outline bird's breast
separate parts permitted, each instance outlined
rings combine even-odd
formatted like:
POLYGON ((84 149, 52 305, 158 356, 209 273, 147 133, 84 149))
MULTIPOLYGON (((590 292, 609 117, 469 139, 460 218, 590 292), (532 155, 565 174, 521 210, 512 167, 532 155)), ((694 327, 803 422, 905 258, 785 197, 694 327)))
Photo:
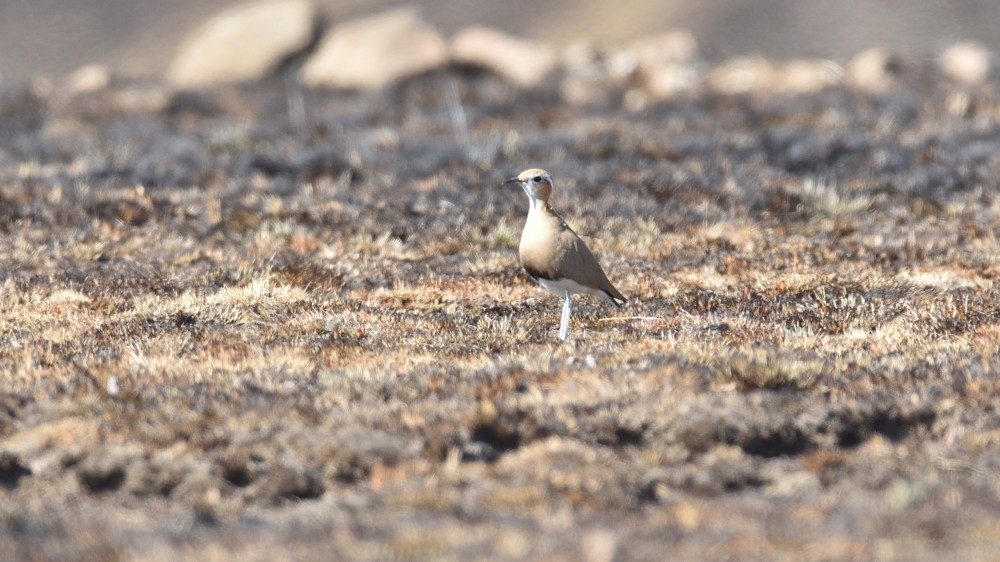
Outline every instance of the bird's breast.
POLYGON ((531 211, 529 215, 522 233, 519 248, 519 255, 521 264, 535 279, 553 279, 558 268, 560 252, 558 222, 551 219, 541 212, 531 211))

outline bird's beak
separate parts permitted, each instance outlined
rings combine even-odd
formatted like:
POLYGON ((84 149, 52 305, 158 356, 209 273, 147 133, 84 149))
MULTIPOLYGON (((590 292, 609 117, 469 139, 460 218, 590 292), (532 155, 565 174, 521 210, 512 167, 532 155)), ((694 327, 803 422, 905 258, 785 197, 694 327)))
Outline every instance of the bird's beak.
POLYGON ((519 178, 517 176, 506 179, 504 183, 506 184, 513 183, 520 183, 520 182, 519 178))

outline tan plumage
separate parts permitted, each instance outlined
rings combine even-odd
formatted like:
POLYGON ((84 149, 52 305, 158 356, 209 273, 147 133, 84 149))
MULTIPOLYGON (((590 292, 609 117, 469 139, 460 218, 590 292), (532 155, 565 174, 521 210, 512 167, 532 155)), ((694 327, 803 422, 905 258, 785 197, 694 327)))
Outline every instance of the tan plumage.
POLYGON ((507 181, 511 183, 519 183, 529 198, 530 208, 520 242, 519 251, 520 261, 525 270, 550 291, 566 298, 560 332, 561 339, 566 339, 571 308, 571 294, 578 293, 593 294, 619 306, 627 300, 610 282, 596 258, 583 241, 548 204, 552 189, 552 177, 542 169, 530 169, 507 181))

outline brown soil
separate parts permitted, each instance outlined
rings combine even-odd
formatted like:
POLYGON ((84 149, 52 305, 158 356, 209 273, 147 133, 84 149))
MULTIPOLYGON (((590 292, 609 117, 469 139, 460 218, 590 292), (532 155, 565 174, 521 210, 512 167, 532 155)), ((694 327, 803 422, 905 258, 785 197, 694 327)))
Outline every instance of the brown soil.
POLYGON ((4 91, 0 106, 0 559, 312 559, 561 560, 996 560, 1000 549, 1000 291, 995 284, 1000 256, 1000 96, 994 83, 975 90, 955 90, 927 69, 911 69, 896 92, 872 96, 837 88, 803 96, 726 96, 705 92, 638 111, 622 110, 622 92, 610 87, 588 108, 566 104, 555 80, 536 92, 519 92, 495 78, 453 70, 415 78, 381 95, 304 91, 305 119, 289 120, 288 102, 298 96, 278 83, 178 94, 154 84, 122 82, 97 95, 4 91), (554 205, 587 240, 630 303, 623 309, 578 298, 569 344, 556 341, 560 303, 520 273, 515 248, 527 202, 501 179, 537 165, 557 178, 554 205))

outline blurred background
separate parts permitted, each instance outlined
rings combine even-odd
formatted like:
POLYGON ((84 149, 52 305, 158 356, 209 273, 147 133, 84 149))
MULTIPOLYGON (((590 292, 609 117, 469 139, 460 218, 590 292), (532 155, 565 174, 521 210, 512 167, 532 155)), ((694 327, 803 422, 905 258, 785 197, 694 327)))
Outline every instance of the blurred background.
MULTIPOLYGON (((558 47, 580 37, 615 42, 678 27, 693 31, 710 59, 755 53, 775 58, 826 57, 842 60, 868 47, 884 46, 912 56, 932 56, 959 39, 976 40, 995 51, 1000 50, 1000 3, 995 0, 699 0, 519 0, 480 4, 463 0, 417 0, 405 3, 376 0, 316 0, 331 22, 406 4, 417 6, 423 17, 448 36, 469 24, 485 24, 517 35, 538 38, 558 47)), ((116 71, 132 75, 157 76, 164 72, 180 41, 193 28, 219 10, 241 0, 1 0, 0 5, 0 79, 9 85, 36 76, 62 76, 88 63, 105 63, 116 71)))

